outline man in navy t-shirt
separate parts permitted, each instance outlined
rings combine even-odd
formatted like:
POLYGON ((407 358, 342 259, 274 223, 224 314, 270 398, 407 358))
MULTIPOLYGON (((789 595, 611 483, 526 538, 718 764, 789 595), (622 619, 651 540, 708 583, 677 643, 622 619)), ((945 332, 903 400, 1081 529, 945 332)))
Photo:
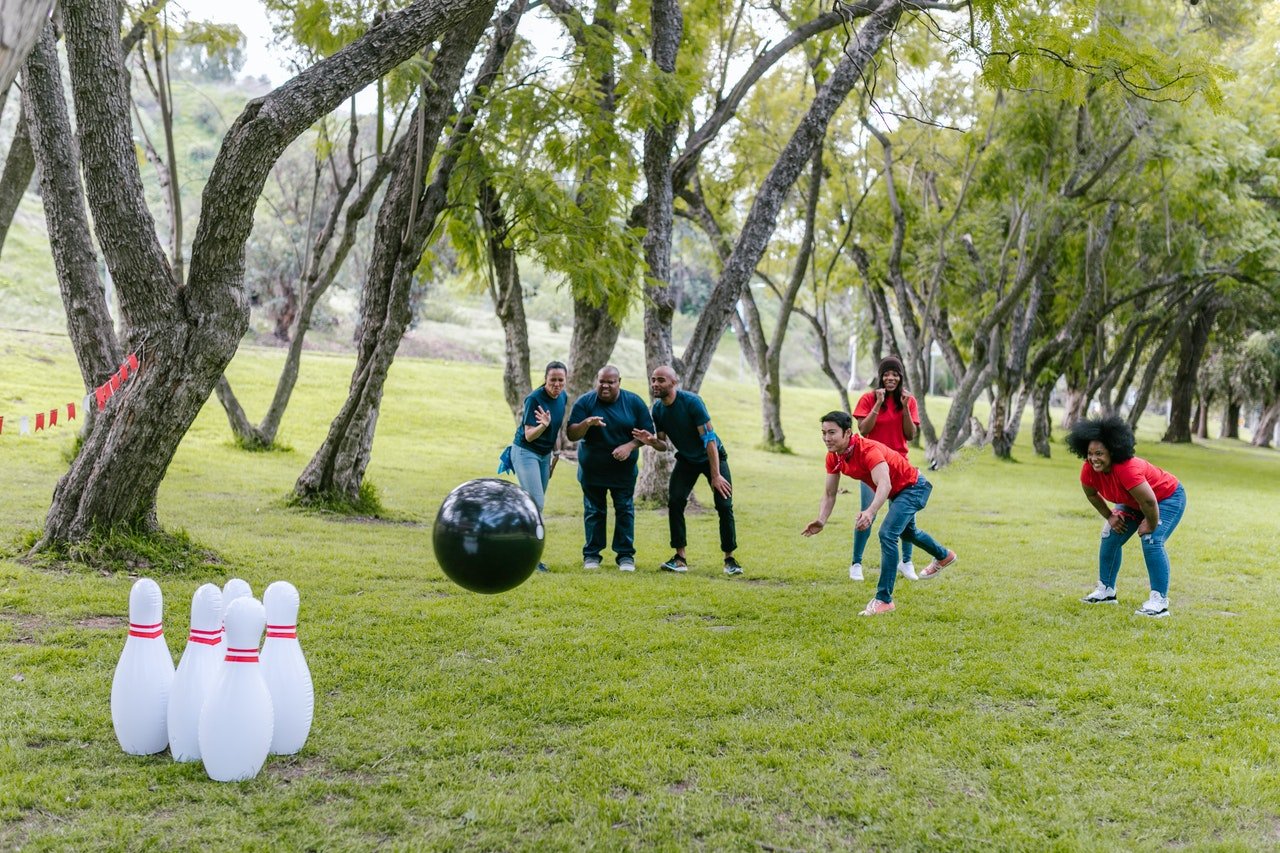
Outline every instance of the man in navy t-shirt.
POLYGON ((641 443, 633 434, 636 429, 652 430, 654 425, 643 399, 634 393, 621 389, 620 373, 615 366, 607 365, 597 373, 595 390, 580 396, 572 407, 566 432, 568 439, 578 441, 578 477, 584 493, 584 569, 599 569, 605 543, 608 497, 612 497, 615 516, 615 525, 612 545, 620 571, 634 571, 634 491, 637 474, 638 448, 641 443))
POLYGON ((720 545, 724 555, 724 572, 732 576, 744 573, 733 554, 737 546, 732 501, 732 483, 724 445, 714 431, 708 411, 698 395, 678 389, 679 378, 670 366, 659 366, 650 377, 651 394, 655 399, 651 412, 657 435, 638 429, 632 435, 654 449, 665 451, 670 443, 675 448, 676 460, 669 483, 668 514, 671 542, 676 554, 660 567, 665 571, 687 572, 686 550, 687 536, 684 514, 689 496, 699 477, 706 476, 711 486, 719 521, 720 545))

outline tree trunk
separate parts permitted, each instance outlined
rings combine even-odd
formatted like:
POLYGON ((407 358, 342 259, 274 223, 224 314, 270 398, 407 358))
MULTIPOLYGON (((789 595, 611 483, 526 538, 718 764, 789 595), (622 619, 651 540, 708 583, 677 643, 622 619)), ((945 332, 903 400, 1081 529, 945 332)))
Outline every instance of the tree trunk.
POLYGON ((3 0, 0 4, 0 91, 7 91, 15 79, 48 22, 54 0, 3 0))
POLYGON ((1208 439, 1208 421, 1210 408, 1214 395, 1212 392, 1205 392, 1198 398, 1195 413, 1193 417, 1195 436, 1202 439, 1208 439))
MULTIPOLYGON (((647 376, 660 366, 673 366, 672 321, 675 305, 671 284, 671 251, 673 220, 672 155, 680 122, 681 110, 671 109, 668 114, 654 116, 644 132, 643 163, 648 201, 645 211, 646 232, 642 244, 648 271, 645 288, 644 331, 647 376)), ((657 68, 659 80, 673 80, 683 29, 683 19, 679 0, 652 0, 650 7, 652 41, 651 60, 657 68)), ((666 507, 669 495, 669 481, 674 462, 674 452, 659 452, 645 446, 635 496, 642 501, 666 507)))
MULTIPOLYGON (((1241 409, 1241 402, 1230 396, 1224 405, 1219 435, 1220 438, 1239 439, 1239 428, 1241 409)), ((1205 433, 1203 437, 1207 437, 1207 422, 1205 433)), ((1207 410, 1206 412, 1206 423, 1207 421, 1207 410)))
POLYGON ((347 98, 415 54, 429 40, 477 14, 487 14, 479 0, 420 0, 385 18, 363 36, 265 96, 250 102, 228 132, 205 188, 186 288, 178 289, 145 206, 132 137, 127 74, 119 36, 120 4, 89 0, 69 0, 63 6, 67 47, 89 205, 130 336, 129 347, 139 354, 141 370, 113 400, 56 489, 38 548, 82 540, 94 530, 124 525, 152 531, 158 524, 153 509, 156 491, 181 440, 232 357, 248 325, 249 309, 243 281, 245 244, 252 226, 255 202, 276 159, 293 139, 347 98))
POLYGON ((685 352, 686 388, 697 393, 742 289, 751 278, 774 232, 777 216, 791 188, 825 135, 829 121, 856 83, 864 79, 865 70, 885 40, 894 30, 902 12, 899 0, 883 0, 850 41, 840 61, 814 98, 805 116, 796 128, 755 196, 739 237, 699 319, 685 352))
POLYGON ((1053 383, 1039 383, 1035 388, 1032 395, 1033 415, 1033 431, 1032 435, 1034 452, 1039 456, 1045 458, 1051 458, 1051 447, 1050 443, 1052 426, 1050 410, 1049 406, 1053 383))
POLYGON ((523 402, 531 390, 528 330, 516 254, 508 240, 508 228, 502 208, 499 193, 488 178, 482 180, 479 190, 480 218, 487 240, 491 271, 490 290, 496 313, 504 331, 505 349, 503 384, 505 398, 514 416, 518 419, 523 409, 523 402))
POLYGON ((69 334, 86 390, 101 385, 118 369, 123 356, 106 303, 105 292, 98 274, 97 256, 93 245, 79 170, 79 155, 67 108, 53 28, 49 23, 31 51, 23 73, 23 119, 32 132, 29 149, 40 162, 43 202, 50 244, 68 324, 69 334))
POLYGON ((430 163, 467 63, 485 29, 494 2, 486 0, 483 18, 478 14, 446 33, 431 71, 428 90, 415 117, 425 149, 406 149, 406 155, 395 165, 382 206, 368 274, 363 291, 357 346, 357 359, 347 400, 331 424, 326 438, 296 482, 293 492, 303 502, 333 496, 353 506, 359 504, 387 375, 411 316, 410 287, 426 246, 445 203, 448 184, 480 104, 510 48, 526 0, 518 0, 500 16, 492 44, 436 168, 432 183, 422 192, 419 165, 430 163))
POLYGON ((1211 305, 1195 314, 1194 319, 1180 330, 1180 355, 1174 378, 1170 408, 1170 423, 1161 441, 1171 443, 1191 443, 1191 410, 1196 388, 1196 378, 1217 311, 1211 305))
POLYGON ((25 109, 21 109, 0 180, 0 252, 1 254, 17 209, 28 186, 30 185, 36 162, 32 148, 30 131, 25 109))
POLYGON ((780 419, 780 387, 770 374, 770 347, 765 338, 760 315, 749 287, 743 289, 740 300, 744 326, 750 346, 743 352, 750 352, 752 369, 756 376, 761 407, 762 425, 762 447, 768 451, 785 449, 785 440, 780 419))
POLYGON ((224 374, 216 386, 217 395, 224 408, 233 434, 240 445, 253 449, 267 448, 274 445, 299 374, 305 336, 309 330, 315 308, 338 274, 355 243, 359 226, 371 208, 374 198, 389 174, 391 165, 409 144, 409 136, 401 136, 391 155, 380 158, 372 174, 343 216, 341 211, 359 176, 355 155, 355 122, 348 144, 348 161, 352 170, 340 188, 329 216, 314 244, 301 286, 301 304, 294 327, 289 336, 289 347, 271 404, 261 422, 256 427, 249 421, 224 374), (322 263, 332 239, 340 214, 344 220, 343 234, 328 263, 322 263))
POLYGON ((1272 447, 1273 437, 1277 426, 1280 422, 1280 400, 1277 400, 1265 409, 1254 429, 1251 444, 1257 447, 1268 448, 1272 447))

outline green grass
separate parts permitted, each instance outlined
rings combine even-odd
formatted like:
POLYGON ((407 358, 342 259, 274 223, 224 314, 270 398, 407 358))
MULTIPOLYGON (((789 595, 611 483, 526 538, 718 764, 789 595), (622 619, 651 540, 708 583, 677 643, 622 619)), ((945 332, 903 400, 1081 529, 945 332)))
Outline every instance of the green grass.
MULTIPOLYGON (((1280 457, 1230 442, 1172 448, 1155 442, 1158 423, 1143 432, 1140 453, 1184 480, 1190 507, 1171 544, 1173 618, 1156 621, 1130 615, 1147 591, 1137 545, 1127 548, 1118 608, 1086 608, 1075 600, 1093 586, 1099 520, 1081 496, 1075 462, 1055 443, 1053 460, 1036 459, 1022 439, 1014 466, 973 450, 941 473, 920 524, 962 556, 937 582, 898 585, 898 613, 871 621, 854 618, 874 588, 846 580, 854 494, 843 495, 829 530, 809 541, 798 532, 815 514, 823 478, 816 416, 834 406, 834 394, 787 388, 783 416, 794 455, 760 453, 756 388, 721 380, 703 389, 733 464, 744 579, 720 574, 713 512, 692 517, 689 575, 656 572, 670 551, 662 513, 639 515, 637 574, 581 571, 581 496, 570 468, 560 467, 549 488, 547 560, 554 569, 499 597, 469 594, 444 579, 430 552, 430 524, 443 496, 463 479, 491 475, 511 431, 496 367, 401 359, 392 371, 368 476, 393 522, 291 511, 284 500, 341 401, 351 363, 344 357, 309 353, 280 439, 295 450, 251 455, 236 449, 214 398, 181 446, 158 497, 161 521, 205 557, 151 566, 165 593, 168 643, 179 653, 196 586, 240 575, 259 592, 274 579, 291 579, 302 593, 300 632, 317 688, 315 728, 299 756, 270 759, 255 781, 213 784, 198 766, 123 755, 112 736, 108 702, 112 672, 122 645, 130 574, 0 560, 0 847, 32 849, 568 849, 1029 849, 1274 848, 1280 841, 1280 723, 1275 700, 1280 671, 1273 648, 1280 543, 1280 457)), ((13 544, 39 526, 74 434, 66 428, 20 440, 7 421, 0 443, 0 540, 13 544)), ((0 412, 12 416, 79 397, 78 374, 64 340, 6 333, 0 339, 0 412)), ((282 353, 246 349, 229 373, 252 418, 267 405, 282 353)))

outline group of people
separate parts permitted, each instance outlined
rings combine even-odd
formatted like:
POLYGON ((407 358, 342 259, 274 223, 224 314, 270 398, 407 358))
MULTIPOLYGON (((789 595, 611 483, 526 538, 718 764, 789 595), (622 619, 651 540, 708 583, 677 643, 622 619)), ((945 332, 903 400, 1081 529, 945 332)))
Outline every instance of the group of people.
MULTIPOLYGON (((666 572, 687 572, 685 508, 695 483, 704 476, 712 488, 726 575, 742 575, 743 569, 734 556, 737 546, 727 451, 700 396, 681 389, 679 377, 671 366, 658 366, 649 377, 652 406, 621 386, 621 374, 612 364, 598 371, 594 388, 567 407, 564 393, 567 371, 563 362, 548 363, 543 384, 529 395, 509 453, 512 469, 541 512, 554 463, 555 439, 567 417, 566 436, 578 444, 578 478, 583 492, 584 528, 583 567, 599 570, 605 548, 608 503, 611 499, 615 516, 612 548, 620 571, 635 571, 634 495, 641 444, 662 452, 674 447, 675 464, 670 476, 668 514, 672 557, 659 567, 666 572)), ((933 485, 910 463, 908 445, 920 427, 917 403, 905 388, 903 363, 892 355, 880 362, 872 389, 861 396, 852 414, 835 410, 820 417, 821 437, 827 449, 825 486, 817 517, 800 532, 807 537, 823 532, 834 509, 842 474, 860 482, 860 510, 855 518, 850 580, 863 581, 862 560, 878 510, 889 507, 879 531, 881 562, 876 594, 859 615, 874 616, 894 612, 893 590, 898 576, 928 581, 956 562, 957 555, 916 525, 916 515, 926 507, 933 485), (916 546, 934 559, 917 573, 912 559, 916 546)), ((1169 562, 1165 546, 1185 511, 1186 494, 1176 477, 1135 455, 1135 438, 1127 422, 1115 415, 1076 422, 1066 443, 1083 461, 1080 478, 1086 498, 1106 520, 1101 532, 1098 585, 1083 601, 1088 604, 1114 603, 1123 545, 1136 533, 1140 536, 1152 592, 1136 614, 1158 618, 1168 615, 1169 562)))

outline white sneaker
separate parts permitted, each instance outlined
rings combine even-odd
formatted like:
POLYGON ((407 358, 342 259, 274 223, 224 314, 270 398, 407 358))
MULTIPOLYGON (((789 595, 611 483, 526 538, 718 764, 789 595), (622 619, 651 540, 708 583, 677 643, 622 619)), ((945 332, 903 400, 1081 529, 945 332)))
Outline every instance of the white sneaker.
POLYGON ((633 559, 629 557, 619 558, 618 567, 620 571, 627 572, 634 572, 636 567, 633 559))
POLYGON ((1114 588, 1099 582, 1093 592, 1081 599, 1082 603, 1095 604, 1101 603, 1106 604, 1113 604, 1117 603, 1116 592, 1114 588))
POLYGON ((1168 597, 1152 590, 1148 600, 1144 603, 1142 607, 1135 611, 1135 615, 1140 615, 1157 618, 1161 618, 1168 615, 1168 597))
POLYGON ((601 568, 601 562, 599 558, 586 558, 584 561, 583 568, 587 570, 593 570, 601 568))
POLYGON ((853 581, 863 581, 863 571, 861 563, 852 563, 849 569, 849 578, 853 581))
POLYGON ((919 580, 913 562, 900 562, 898 566, 898 573, 907 579, 911 581, 919 580))

